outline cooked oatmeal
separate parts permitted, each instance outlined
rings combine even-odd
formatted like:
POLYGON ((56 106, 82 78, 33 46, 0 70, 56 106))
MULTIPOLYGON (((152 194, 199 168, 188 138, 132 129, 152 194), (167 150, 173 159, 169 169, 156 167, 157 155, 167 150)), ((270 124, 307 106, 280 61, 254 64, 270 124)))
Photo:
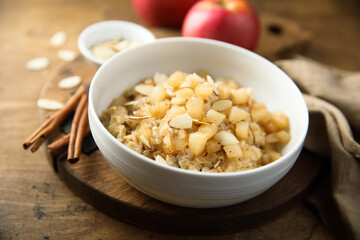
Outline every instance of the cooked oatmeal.
POLYGON ((270 112, 264 103, 256 102, 251 88, 239 86, 233 78, 216 78, 215 80, 204 71, 191 74, 177 71, 169 75, 162 73, 155 73, 153 77, 145 79, 133 88, 129 89, 121 96, 113 101, 107 110, 103 111, 100 120, 111 134, 119 141, 131 149, 152 159, 158 163, 189 170, 207 172, 233 172, 256 168, 281 158, 280 149, 290 141, 289 126, 289 119, 282 111, 270 112))

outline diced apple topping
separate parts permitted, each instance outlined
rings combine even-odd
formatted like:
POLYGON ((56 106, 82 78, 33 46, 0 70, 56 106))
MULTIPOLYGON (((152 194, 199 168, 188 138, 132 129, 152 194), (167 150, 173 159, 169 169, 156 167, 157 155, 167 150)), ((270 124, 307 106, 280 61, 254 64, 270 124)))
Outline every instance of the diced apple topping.
POLYGON ((213 123, 219 125, 223 122, 222 121, 226 118, 226 115, 218 112, 212 109, 210 109, 205 115, 203 119, 203 121, 213 123))
POLYGON ((224 150, 226 154, 229 159, 239 159, 243 156, 242 151, 239 145, 237 144, 231 144, 223 147, 224 150))
POLYGON ((246 111, 238 107, 234 106, 231 109, 228 118, 231 123, 236 124, 248 118, 249 117, 249 113, 246 111))
POLYGON ((232 172, 259 167, 281 158, 281 148, 291 140, 289 119, 283 111, 270 112, 264 103, 256 102, 252 89, 240 86, 234 78, 213 78, 205 71, 190 74, 180 71, 176 71, 169 75, 159 72, 155 73, 152 77, 143 79, 141 83, 128 90, 120 97, 113 101, 107 110, 103 111, 100 119, 106 128, 116 139, 135 151, 143 154, 161 164, 197 171, 210 172, 232 172))
POLYGON ((221 144, 222 145, 227 146, 225 145, 230 145, 239 143, 238 139, 231 133, 223 130, 224 131, 220 131, 215 134, 214 139, 219 141, 221 144))
POLYGON ((189 135, 189 148, 191 152, 194 156, 199 156, 205 149, 206 144, 207 142, 208 136, 206 133, 200 132, 194 132, 189 135))

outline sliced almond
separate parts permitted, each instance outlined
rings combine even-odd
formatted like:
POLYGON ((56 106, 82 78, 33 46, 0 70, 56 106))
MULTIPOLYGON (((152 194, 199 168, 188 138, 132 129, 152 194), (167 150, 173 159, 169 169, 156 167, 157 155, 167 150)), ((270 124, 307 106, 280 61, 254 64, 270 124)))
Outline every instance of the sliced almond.
POLYGON ((155 162, 157 162, 161 164, 167 165, 167 163, 165 159, 159 155, 157 155, 155 159, 155 162))
POLYGON ((69 62, 73 61, 76 57, 76 53, 75 51, 67 50, 59 50, 57 54, 58 58, 64 61, 69 62))
POLYGON ((61 31, 60 31, 56 33, 50 38, 50 44, 55 47, 59 47, 63 45, 66 41, 67 37, 65 32, 61 31))
POLYGON ((151 118, 151 116, 129 116, 127 117, 131 120, 141 120, 149 118, 151 118))
POLYGON ((62 79, 57 86, 60 88, 64 89, 68 89, 77 87, 81 82, 82 81, 80 76, 73 76, 62 79))
POLYGON ((40 58, 35 58, 28 61, 25 66, 28 70, 37 71, 45 69, 50 65, 50 62, 48 58, 44 57, 38 57, 40 58))
POLYGON ((231 133, 226 131, 220 131, 215 134, 214 139, 219 141, 223 146, 228 145, 235 144, 239 143, 238 139, 231 133))
POLYGON ((97 46, 93 46, 90 50, 91 52, 94 56, 103 60, 106 60, 113 56, 115 53, 116 55, 116 51, 106 46, 100 45, 95 45, 97 46))
POLYGON ((165 83, 168 79, 168 76, 166 74, 157 72, 156 74, 155 72, 153 79, 156 85, 161 85, 165 83))
POLYGON ((138 85, 136 85, 134 89, 135 89, 135 91, 143 95, 148 96, 151 94, 154 89, 154 86, 150 85, 140 84, 138 85))
POLYGON ((123 104, 125 106, 129 106, 137 104, 139 101, 137 100, 132 100, 134 101, 130 101, 123 104))
POLYGON ((210 75, 207 75, 207 82, 214 87, 214 94, 217 96, 219 96, 219 92, 216 85, 215 86, 215 81, 213 79, 210 75))
POLYGON ((216 111, 223 111, 229 109, 232 105, 232 101, 229 99, 222 99, 218 100, 213 103, 211 108, 216 111))
POLYGON ((188 113, 184 113, 186 114, 177 115, 170 119, 169 121, 169 125, 174 128, 181 129, 188 129, 192 127, 192 124, 193 120, 189 114, 188 113))
POLYGON ((151 146, 147 139, 142 135, 140 135, 139 139, 147 148, 151 148, 151 146))
POLYGON ((203 121, 197 119, 193 119, 193 122, 196 123, 206 125, 211 125, 211 123, 203 121))
POLYGON ((216 162, 211 169, 216 169, 222 162, 222 160, 220 160, 216 162))
POLYGON ((193 78, 194 79, 196 80, 200 83, 205 82, 205 80, 196 73, 194 73, 192 74, 193 78))
POLYGON ((63 103, 59 102, 58 101, 49 99, 41 98, 42 99, 38 99, 37 104, 38 107, 43 109, 46 110, 57 110, 62 108, 63 107, 63 103))

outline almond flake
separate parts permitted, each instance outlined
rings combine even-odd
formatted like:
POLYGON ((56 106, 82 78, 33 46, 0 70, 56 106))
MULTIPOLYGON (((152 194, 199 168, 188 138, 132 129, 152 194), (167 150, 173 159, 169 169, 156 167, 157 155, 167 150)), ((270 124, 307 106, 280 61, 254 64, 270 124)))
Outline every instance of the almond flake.
POLYGON ((131 120, 141 120, 149 118, 151 118, 151 116, 129 116, 127 117, 131 120))
POLYGON ((203 121, 201 121, 197 119, 193 119, 194 124, 195 123, 207 125, 211 125, 211 123, 203 121))
POLYGON ((79 76, 72 76, 63 79, 59 82, 57 86, 62 89, 68 89, 77 87, 81 82, 81 77, 79 76))
POLYGON ((49 66, 50 62, 48 58, 42 57, 38 57, 40 58, 35 58, 27 62, 26 65, 25 65, 28 70, 37 71, 45 69, 49 66))
POLYGON ((148 96, 151 94, 154 89, 154 86, 150 85, 149 85, 140 84, 134 87, 135 91, 143 95, 148 96))
POLYGON ((161 85, 165 83, 166 81, 167 83, 168 77, 166 74, 157 72, 158 73, 155 73, 153 78, 156 85, 161 85))
POLYGON ((132 100, 134 101, 130 101, 123 104, 125 106, 129 106, 134 105, 138 103, 138 100, 132 100))
POLYGON ((226 110, 232 106, 232 101, 229 99, 220 99, 222 100, 218 100, 213 103, 211 108, 216 111, 222 111, 226 110))
POLYGON ((188 113, 184 113, 186 114, 177 115, 170 119, 169 121, 169 125, 174 128, 181 129, 188 129, 192 127, 192 123, 193 119, 191 117, 188 113))
POLYGON ((38 107, 47 110, 57 110, 63 107, 63 103, 53 100, 49 99, 41 98, 43 99, 38 99, 37 104, 38 107))
POLYGON ((65 32, 61 31, 60 31, 56 33, 50 38, 50 44, 55 47, 59 47, 63 45, 66 41, 67 37, 65 32))
POLYGON ((106 60, 113 56, 113 55, 117 52, 112 49, 106 46, 101 45, 97 46, 94 46, 91 50, 91 52, 94 56, 103 60, 106 60))
POLYGON ((225 131, 220 131, 215 134, 214 139, 220 141, 221 144, 225 146, 226 145, 236 144, 240 142, 238 140, 232 133, 225 131))
POLYGON ((140 135, 139 139, 147 148, 151 148, 150 144, 146 138, 142 135, 140 135))
POLYGON ((214 94, 217 96, 219 96, 219 92, 216 85, 215 86, 215 81, 213 79, 210 75, 207 75, 207 81, 210 85, 214 87, 214 94))
POLYGON ((69 62, 73 61, 76 57, 76 52, 69 50, 59 50, 57 54, 58 58, 64 61, 69 62))
POLYGON ((155 162, 161 163, 162 164, 167 165, 167 163, 165 159, 159 155, 157 155, 155 159, 155 162))

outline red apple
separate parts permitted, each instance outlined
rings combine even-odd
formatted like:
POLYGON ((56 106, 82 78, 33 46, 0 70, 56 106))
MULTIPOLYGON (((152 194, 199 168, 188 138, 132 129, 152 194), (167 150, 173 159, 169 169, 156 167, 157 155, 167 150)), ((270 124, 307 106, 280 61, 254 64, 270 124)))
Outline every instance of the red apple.
POLYGON ((254 8, 246 0, 205 0, 197 3, 190 9, 185 18, 182 29, 182 35, 185 37, 197 37, 214 39, 234 44, 250 50, 254 50, 259 39, 260 29, 258 16, 254 8))
POLYGON ((164 27, 181 27, 186 14, 193 4, 194 4, 200 0, 132 0, 132 4, 135 11, 138 16, 146 23, 151 26, 164 27))

